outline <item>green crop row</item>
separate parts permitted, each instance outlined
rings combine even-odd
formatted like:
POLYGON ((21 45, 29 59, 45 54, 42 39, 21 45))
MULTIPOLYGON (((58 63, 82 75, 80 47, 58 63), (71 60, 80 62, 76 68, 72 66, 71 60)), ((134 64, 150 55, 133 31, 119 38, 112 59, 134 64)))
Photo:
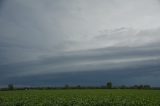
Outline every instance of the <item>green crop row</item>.
POLYGON ((160 91, 158 90, 28 90, 24 91, 0 91, 0 106, 160 106, 160 91))

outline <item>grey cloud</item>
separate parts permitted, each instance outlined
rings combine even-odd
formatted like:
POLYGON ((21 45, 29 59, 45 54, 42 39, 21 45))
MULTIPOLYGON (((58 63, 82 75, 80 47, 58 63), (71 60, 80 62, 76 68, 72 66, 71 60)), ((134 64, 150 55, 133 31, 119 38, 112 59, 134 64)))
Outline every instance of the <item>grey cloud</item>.
MULTIPOLYGON (((102 74, 103 73, 109 77, 107 74, 114 76, 114 78, 118 76, 122 77, 124 75, 126 79, 131 77, 133 75, 132 82, 136 79, 144 79, 151 78, 153 82, 157 83, 153 77, 156 72, 159 76, 159 68, 158 68, 160 56, 160 47, 159 49, 160 41, 160 26, 159 19, 160 17, 159 12, 160 6, 158 0, 121 0, 123 1, 115 0, 101 0, 103 1, 95 0, 57 0, 13 0, 0 0, 0 77, 1 83, 6 82, 16 77, 18 78, 15 82, 25 77, 26 83, 28 78, 35 79, 31 76, 37 76, 39 81, 44 80, 39 78, 41 76, 50 74, 55 77, 57 73, 60 77, 55 80, 59 80, 62 76, 65 80, 70 77, 69 74, 74 73, 78 76, 79 73, 82 73, 78 80, 84 75, 86 79, 90 72, 94 76, 99 73, 99 78, 102 76, 104 77, 99 81, 107 80, 102 74), (135 70, 141 70, 139 69, 146 70, 144 75, 140 72, 135 70), (140 76, 135 73, 141 73, 140 76), (137 66, 138 69, 133 68, 137 66), (97 70, 104 70, 100 72, 97 70), (68 76, 65 76, 66 72, 68 76), (132 73, 130 74, 125 74, 126 73, 132 73)), ((91 75, 92 82, 96 81, 91 75)), ((73 80, 77 78, 72 75, 73 80)), ((49 83, 51 81, 45 80, 49 83)))
POLYGON ((159 64, 160 55, 160 49, 156 47, 156 48, 141 47, 137 48, 136 47, 134 48, 109 48, 111 49, 106 48, 93 50, 87 51, 75 52, 67 53, 50 57, 40 57, 38 60, 25 62, 11 64, 1 65, 1 75, 6 76, 14 76, 18 75, 19 76, 24 75, 26 76, 34 74, 56 73, 63 72, 83 71, 99 70, 106 69, 106 71, 110 69, 120 69, 124 67, 132 67, 141 65, 146 64, 159 64))
POLYGON ((48 85, 55 86, 62 86, 66 84, 73 85, 79 85, 77 84, 84 85, 102 85, 106 83, 106 81, 107 81, 111 80, 115 86, 116 85, 127 84, 127 85, 140 84, 149 84, 153 86, 160 86, 158 85, 159 77, 159 68, 159 64, 155 65, 147 65, 149 64, 138 67, 125 67, 121 69, 117 70, 113 69, 107 70, 109 71, 103 70, 97 70, 87 71, 73 72, 67 73, 69 72, 64 72, 51 74, 36 75, 12 77, 7 79, 3 80, 0 81, 2 84, 9 83, 13 83, 17 85, 32 86, 50 86, 48 85))

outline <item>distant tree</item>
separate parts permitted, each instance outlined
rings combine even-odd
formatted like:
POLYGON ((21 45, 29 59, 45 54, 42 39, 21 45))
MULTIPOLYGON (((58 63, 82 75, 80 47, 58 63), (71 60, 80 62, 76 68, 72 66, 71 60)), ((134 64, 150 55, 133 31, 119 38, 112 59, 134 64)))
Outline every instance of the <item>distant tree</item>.
POLYGON ((150 89, 152 87, 149 85, 144 85, 144 87, 143 85, 144 89, 150 89))
POLYGON ((123 89, 125 89, 128 88, 124 85, 122 85, 118 88, 123 89))
POLYGON ((106 83, 108 84, 106 85, 108 89, 111 89, 112 87, 112 82, 111 81, 106 83))
POLYGON ((143 85, 139 85, 138 88, 139 89, 143 89, 145 87, 143 85))
POLYGON ((130 88, 139 89, 150 89, 152 87, 149 85, 144 85, 140 84, 142 85, 135 85, 132 87, 130 88))
POLYGON ((63 87, 66 89, 70 88, 69 87, 69 85, 67 84, 63 87))
POLYGON ((77 85, 76 88, 80 89, 82 87, 79 85, 77 85))
POLYGON ((8 90, 13 90, 14 88, 13 84, 8 84, 8 90))
POLYGON ((138 85, 134 85, 133 87, 130 88, 137 89, 138 89, 138 85))

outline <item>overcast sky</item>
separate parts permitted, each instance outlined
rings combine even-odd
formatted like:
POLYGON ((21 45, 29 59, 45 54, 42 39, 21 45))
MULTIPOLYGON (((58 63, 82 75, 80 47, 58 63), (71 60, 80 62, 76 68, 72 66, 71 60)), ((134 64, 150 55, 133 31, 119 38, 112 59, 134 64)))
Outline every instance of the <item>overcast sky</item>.
POLYGON ((160 86, 159 82, 160 80, 160 13, 159 15, 160 7, 160 0, 0 0, 0 86, 3 86, 12 83, 19 85, 62 85, 68 83, 68 84, 99 85, 104 84, 107 80, 111 80, 116 84, 126 84, 130 85, 135 84, 149 84, 155 86, 160 86))

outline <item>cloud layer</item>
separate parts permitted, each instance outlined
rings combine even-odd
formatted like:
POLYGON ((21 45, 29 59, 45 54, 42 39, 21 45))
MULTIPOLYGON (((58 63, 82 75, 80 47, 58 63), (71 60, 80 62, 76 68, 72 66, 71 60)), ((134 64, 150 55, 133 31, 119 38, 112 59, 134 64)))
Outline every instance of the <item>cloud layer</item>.
POLYGON ((159 79, 156 75, 160 75, 159 71, 160 59, 160 21, 159 23, 160 16, 159 12, 160 8, 160 0, 121 0, 123 1, 115 0, 93 0, 95 1, 87 0, 45 0, 13 0, 15 1, 7 0, 0 0, 0 81, 0 85, 4 85, 13 81, 15 83, 20 85, 35 84, 42 84, 41 81, 52 85, 51 81, 56 82, 57 85, 64 84, 73 81, 74 84, 79 83, 83 79, 88 80, 88 84, 98 84, 98 80, 101 83, 111 79, 116 83, 119 81, 126 84, 138 83, 148 83, 155 86, 160 86, 158 83, 159 79), (37 77, 37 81, 33 82, 28 79, 33 79, 37 77), (97 81, 94 77, 97 77, 97 81), (106 78, 103 74, 107 76, 106 78))

